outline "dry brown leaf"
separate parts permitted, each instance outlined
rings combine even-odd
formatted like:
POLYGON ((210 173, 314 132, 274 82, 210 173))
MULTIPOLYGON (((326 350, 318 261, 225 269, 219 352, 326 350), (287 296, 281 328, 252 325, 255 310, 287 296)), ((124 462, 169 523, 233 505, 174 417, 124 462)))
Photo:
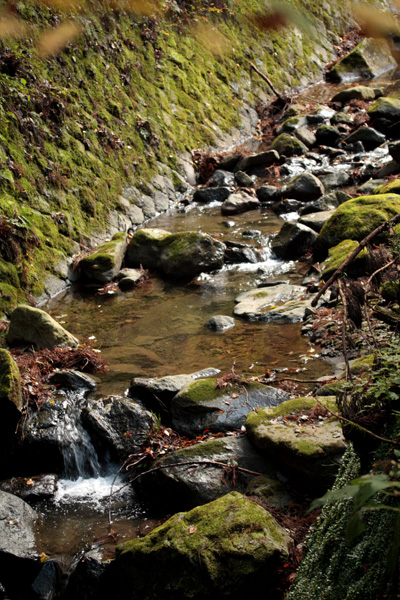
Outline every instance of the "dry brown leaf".
POLYGON ((189 534, 192 534, 196 532, 197 528, 196 526, 192 525, 190 525, 188 529, 189 534))
POLYGON ((64 48, 68 43, 72 41, 81 33, 82 29, 80 25, 75 22, 69 21, 53 29, 46 31, 39 40, 37 45, 38 53, 42 56, 47 56, 56 54, 64 48))
POLYGON ((9 38, 16 38, 26 36, 28 28, 26 24, 14 17, 10 16, 5 16, 0 18, 0 39, 9 38))
POLYGON ((217 56, 221 56, 227 53, 228 49, 228 41, 222 33, 209 24, 199 23, 192 26, 192 34, 208 51, 217 56))

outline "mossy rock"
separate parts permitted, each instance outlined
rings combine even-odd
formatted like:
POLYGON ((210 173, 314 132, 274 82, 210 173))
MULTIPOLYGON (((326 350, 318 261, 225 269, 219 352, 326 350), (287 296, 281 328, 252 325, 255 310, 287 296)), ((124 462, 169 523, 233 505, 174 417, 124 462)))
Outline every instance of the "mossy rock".
POLYGON ((21 287, 17 271, 15 265, 0 258, 0 317, 11 312, 17 304, 27 299, 21 287))
POLYGON ((372 122, 382 119, 389 122, 396 122, 400 117, 400 101, 398 98, 390 97, 381 97, 376 100, 368 110, 368 114, 372 122))
POLYGON ((277 136, 271 145, 271 150, 276 150, 280 156, 284 156, 288 157, 305 154, 308 150, 307 146, 304 144, 297 138, 287 133, 282 133, 277 136))
POLYGON ((400 283, 397 281, 385 281, 380 288, 380 292, 383 299, 389 302, 395 302, 400 300, 400 283))
POLYGON ((144 268, 157 269, 159 262, 160 246, 160 242, 168 236, 170 235, 169 232, 161 229, 151 228, 147 229, 140 229, 135 232, 130 241, 126 255, 126 267, 138 267, 142 265, 144 268))
POLYGON ((113 236, 111 240, 99 246, 94 252, 80 260, 78 267, 87 278, 93 279, 102 283, 106 283, 111 281, 116 277, 122 266, 123 261, 127 245, 125 233, 118 233, 113 236))
POLYGON ((253 478, 246 491, 246 495, 251 497, 253 496, 261 499, 266 505, 280 508, 285 508, 294 500, 284 485, 277 478, 266 475, 261 475, 253 478))
MULTIPOLYGON (((3 408, 5 404, 14 406, 16 410, 20 413, 23 407, 23 403, 21 389, 21 376, 17 365, 9 351, 4 349, 0 349, 0 397, 3 408)), ((1 419, 4 420, 4 414, 1 419)))
POLYGON ((333 81, 350 81, 358 79, 372 78, 387 71, 396 66, 396 62, 392 56, 388 44, 385 40, 380 40, 369 38, 365 38, 348 54, 341 59, 336 64, 329 72, 329 79, 333 81))
MULTIPOLYGON (((358 246, 358 242, 354 240, 345 239, 337 245, 329 249, 327 259, 321 263, 321 270, 323 280, 328 280, 331 276, 354 250, 358 246)), ((363 275, 365 272, 366 262, 368 255, 368 251, 364 248, 353 260, 346 269, 347 274, 355 277, 363 275)))
POLYGON ((376 195, 383 194, 400 194, 400 179, 396 179, 394 180, 377 187, 374 191, 375 196, 376 195))
POLYGON ((199 600, 216 597, 235 600, 250 595, 258 596, 265 592, 265 581, 270 586, 276 581, 277 571, 288 555, 288 546, 290 539, 287 533, 266 510, 235 491, 219 499, 185 513, 178 513, 143 538, 126 542, 116 547, 116 559, 113 570, 115 586, 130 598, 134 596, 125 590, 134 590, 136 595, 144 600, 159 598, 166 600, 186 599, 199 600))
POLYGON ((361 86, 356 86, 345 89, 338 92, 332 97, 331 102, 339 102, 346 103, 354 99, 369 101, 375 99, 375 93, 374 89, 369 87, 360 85, 361 86))
POLYGON ((323 255, 327 253, 330 248, 337 245, 344 240, 355 240, 360 241, 380 225, 400 212, 400 196, 396 194, 381 194, 375 195, 357 197, 341 204, 323 227, 315 243, 314 249, 318 255, 323 255))
MULTIPOLYGON (((311 411, 316 405, 314 398, 299 398, 282 403, 277 407, 263 408, 249 414, 246 420, 246 431, 251 441, 261 450, 276 457, 282 464, 291 469, 296 476, 315 483, 326 483, 337 470, 341 458, 346 447, 340 424, 330 418, 318 422, 299 419, 305 411, 311 411), (294 414, 298 414, 299 420, 285 418, 294 414)), ((326 398, 325 403, 332 411, 337 411, 334 400, 326 398)))
POLYGON ((244 425, 247 413, 259 406, 276 406, 289 397, 286 393, 266 385, 255 383, 245 385, 237 383, 228 388, 219 388, 215 378, 195 380, 184 387, 172 400, 171 406, 172 426, 178 431, 186 435, 193 436, 200 434, 206 429, 217 432, 237 429, 244 425))
POLYGON ((7 343, 11 346, 16 346, 32 344, 40 348, 71 347, 77 347, 79 344, 79 340, 66 330, 45 311, 26 305, 20 305, 12 312, 9 327, 7 334, 7 343))

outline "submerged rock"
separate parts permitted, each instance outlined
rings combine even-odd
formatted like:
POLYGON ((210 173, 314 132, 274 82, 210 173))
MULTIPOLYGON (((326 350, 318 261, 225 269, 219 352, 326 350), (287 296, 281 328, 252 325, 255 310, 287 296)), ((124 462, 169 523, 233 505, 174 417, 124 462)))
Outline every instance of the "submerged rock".
POLYGON ((201 433, 206 429, 216 432, 238 429, 243 425, 248 412, 259 406, 273 406, 277 405, 287 398, 287 394, 271 387, 260 384, 233 384, 229 389, 217 387, 217 379, 210 378, 197 380, 184 387, 173 399, 171 405, 172 426, 180 433, 190 436, 195 436, 201 433))
POLYGON ((215 501, 185 513, 179 513, 141 539, 136 539, 117 546, 114 573, 115 584, 123 597, 139 597, 143 600, 153 600, 158 597, 167 600, 185 599, 200 600, 207 598, 227 598, 234 600, 248 596, 258 596, 265 592, 265 581, 273 587, 280 566, 287 557, 290 538, 286 532, 266 510, 235 491, 215 501), (132 594, 126 590, 135 590, 132 594))
POLYGON ((254 475, 250 473, 235 471, 229 472, 229 465, 236 466, 255 472, 272 474, 275 470, 270 463, 263 458, 244 435, 224 437, 200 443, 174 452, 156 462, 155 467, 170 465, 170 467, 157 470, 144 479, 142 484, 145 488, 151 502, 160 508, 171 511, 186 510, 201 504, 212 501, 232 491, 245 492, 254 475), (203 461, 213 461, 228 465, 225 472, 223 466, 208 464, 203 461), (158 491, 163 489, 163 495, 160 499, 158 491))
POLYGON ((40 348, 71 347, 77 347, 79 344, 79 340, 66 330, 45 311, 26 305, 19 305, 11 315, 10 325, 7 334, 7 343, 11 346, 30 344, 34 344, 40 348))
POLYGON ((205 325, 207 327, 212 330, 219 332, 222 332, 235 326, 235 319, 229 316, 223 315, 216 315, 209 319, 205 325))
POLYGON ((306 290, 304 287, 287 284, 281 284, 270 287, 257 288, 243 293, 235 298, 236 306, 234 309, 235 316, 257 321, 290 323, 299 322, 303 321, 306 309, 311 305, 311 299, 306 297, 306 290))
MULTIPOLYGON (((246 431, 251 441, 268 456, 273 455, 275 459, 294 471, 300 477, 320 484, 327 483, 332 476, 337 470, 342 456, 346 448, 341 426, 337 421, 333 421, 331 417, 321 420, 309 418, 309 413, 315 406, 315 400, 311 398, 299 398, 282 403, 279 407, 262 408, 249 414, 246 421, 246 431), (286 418, 293 415, 298 415, 298 419, 286 418)), ((324 404, 335 411, 336 409, 334 401, 326 398, 324 404)))

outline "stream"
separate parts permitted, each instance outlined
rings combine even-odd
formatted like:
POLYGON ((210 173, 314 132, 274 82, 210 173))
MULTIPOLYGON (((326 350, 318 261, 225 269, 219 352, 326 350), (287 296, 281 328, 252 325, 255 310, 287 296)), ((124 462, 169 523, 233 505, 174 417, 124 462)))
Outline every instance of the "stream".
MULTIPOLYGON (((92 401, 109 396, 124 396, 133 377, 156 377, 193 372, 208 368, 219 369, 222 374, 229 372, 234 364, 236 372, 262 377, 267 369, 287 369, 298 378, 315 379, 332 373, 332 366, 308 340, 301 336, 301 323, 287 324, 254 322, 237 319, 234 327, 222 333, 213 332, 204 325, 213 315, 232 315, 235 297, 241 292, 277 281, 301 284, 309 266, 304 263, 276 259, 270 248, 271 237, 278 232, 284 221, 299 218, 296 212, 279 217, 268 209, 254 210, 230 217, 221 216, 220 203, 201 205, 190 203, 186 206, 179 205, 145 223, 145 227, 158 228, 173 232, 195 230, 215 235, 222 241, 249 245, 249 262, 224 266, 220 271, 200 276, 189 285, 165 282, 153 273, 139 286, 126 293, 118 289, 99 294, 99 285, 87 287, 72 286, 49 301, 43 308, 82 341, 91 343, 108 363, 109 371, 95 376, 97 387, 90 397, 92 401)), ((42 502, 37 508, 43 517, 38 533, 40 546, 47 555, 55 557, 69 569, 84 551, 101 546, 103 558, 111 558, 115 545, 114 540, 107 538, 110 487, 117 488, 124 482, 119 476, 114 480, 119 466, 110 462, 107 456, 98 456, 88 435, 72 416, 58 434, 66 441, 65 469, 53 501, 42 502)), ((119 542, 143 535, 158 523, 157 516, 148 514, 145 507, 132 497, 132 491, 124 487, 112 500, 112 528, 119 542)), ((346 170, 355 164, 354 156, 333 161, 322 155, 287 160, 283 171, 285 179, 306 171, 319 175, 346 170)), ((368 164, 384 164, 391 160, 385 145, 373 152, 357 157, 360 169, 369 169, 368 164)), ((305 96, 322 101, 333 95, 337 87, 325 85, 306 91, 305 96)), ((78 398, 65 396, 64 403, 73 402, 78 415, 80 403, 78 398)))

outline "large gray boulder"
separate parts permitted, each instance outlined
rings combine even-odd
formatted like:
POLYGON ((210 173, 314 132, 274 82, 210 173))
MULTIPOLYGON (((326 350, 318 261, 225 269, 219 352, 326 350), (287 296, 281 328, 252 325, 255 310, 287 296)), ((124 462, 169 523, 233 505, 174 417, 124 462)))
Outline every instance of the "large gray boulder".
POLYGON ((370 127, 361 127, 353 132, 347 137, 343 140, 347 144, 352 144, 361 141, 366 151, 370 151, 383 144, 386 140, 385 136, 374 129, 370 127))
MULTIPOLYGON (((261 597, 265 592, 265 585, 273 587, 279 570, 288 556, 288 546, 290 539, 287 533, 265 509, 235 491, 207 504, 193 509, 187 513, 178 513, 142 539, 138 538, 117 546, 113 575, 115 592, 125 598, 128 590, 134 590, 136 596, 142 600, 153 600, 158 597, 167 600, 203 600, 213 598, 236 600, 245 597, 261 597)), ((129 599, 134 596, 128 592, 129 599)))
POLYGON ((131 240, 128 249, 126 258, 127 266, 136 267, 141 265, 145 268, 157 269, 165 276, 172 279, 190 279, 202 272, 209 272, 221 268, 224 260, 225 245, 207 234, 194 231, 176 233, 172 234, 166 231, 157 229, 144 229, 136 231, 131 240))
POLYGON ((257 197, 252 196, 243 192, 238 192, 240 193, 231 194, 224 202, 221 207, 221 211, 222 215, 233 215, 252 210, 256 209, 260 207, 260 202, 257 197))
POLYGON ((234 169, 235 172, 242 171, 246 171, 260 167, 267 167, 279 161, 279 153, 275 150, 269 150, 264 152, 248 156, 241 159, 236 165, 234 169))
POLYGON ((280 189, 280 193, 282 197, 296 199, 305 202, 317 200, 319 198, 325 193, 324 185, 314 174, 305 172, 293 178, 280 189))
POLYGON ((323 226, 327 220, 331 217, 334 212, 334 209, 328 210, 312 213, 306 214, 299 219, 299 223, 307 226, 312 229, 316 232, 320 232, 323 226))
POLYGON ((41 568, 40 553, 37 548, 35 532, 38 515, 28 504, 21 499, 4 491, 0 491, 0 579, 8 593, 6 597, 17 598, 28 598, 30 586, 41 568))
POLYGON ((342 90, 338 92, 332 97, 331 102, 337 102, 346 103, 354 99, 368 101, 375 99, 375 92, 373 88, 361 85, 342 90))
POLYGON ((379 97, 373 104, 368 111, 372 126, 380 131, 385 132, 389 130, 393 135, 393 127, 397 124, 400 119, 400 101, 398 98, 390 97, 379 97))
POLYGON ((382 39, 364 38, 350 53, 342 58, 329 72, 329 78, 334 81, 352 81, 359 79, 373 78, 391 69, 395 68, 397 64, 390 51, 388 43, 382 39))
POLYGON ((300 322, 304 320, 305 310, 311 306, 311 299, 307 297, 305 287, 282 283, 274 286, 263 288, 258 288, 244 292, 235 298, 236 305, 234 309, 234 315, 252 321, 274 322, 289 323, 300 322))
POLYGON ((271 247, 273 251, 278 258, 289 259, 296 259, 303 255, 308 249, 312 248, 317 238, 317 235, 315 231, 303 224, 295 222, 285 222, 278 234, 273 239, 271 243, 271 247))
POLYGON ((150 433, 155 424, 155 417, 139 403, 129 399, 112 396, 96 402, 82 411, 82 420, 99 452, 108 450, 114 459, 123 460, 130 454, 136 452, 145 439, 150 433))
POLYGON ((187 510, 201 504, 212 501, 232 491, 238 491, 244 493, 254 476, 254 472, 272 475, 275 471, 271 464, 259 453, 244 435, 228 436, 196 444, 169 454, 154 464, 156 468, 152 474, 142 480, 151 502, 159 509, 161 507, 175 513, 180 510, 187 510), (232 471, 233 478, 229 472, 229 466, 233 467, 238 466, 251 472, 232 471), (156 491, 161 489, 164 493, 161 498, 156 491), (225 473, 223 464, 228 467, 225 473), (211 464, 212 462, 221 464, 211 464))
POLYGON ((27 345, 34 344, 40 348, 47 348, 51 349, 57 347, 61 348, 68 347, 77 347, 79 344, 79 340, 66 330, 45 311, 26 305, 20 305, 11 313, 10 325, 7 334, 7 342, 10 346, 27 345))
POLYGON ((272 406, 277 405, 287 398, 287 394, 271 387, 256 383, 243 385, 237 384, 221 388, 217 386, 217 379, 210 378, 196 380, 183 388, 172 400, 171 407, 172 426, 180 433, 190 436, 195 436, 207 429, 216 432, 238 429, 243 425, 248 412, 259 406, 272 406))

